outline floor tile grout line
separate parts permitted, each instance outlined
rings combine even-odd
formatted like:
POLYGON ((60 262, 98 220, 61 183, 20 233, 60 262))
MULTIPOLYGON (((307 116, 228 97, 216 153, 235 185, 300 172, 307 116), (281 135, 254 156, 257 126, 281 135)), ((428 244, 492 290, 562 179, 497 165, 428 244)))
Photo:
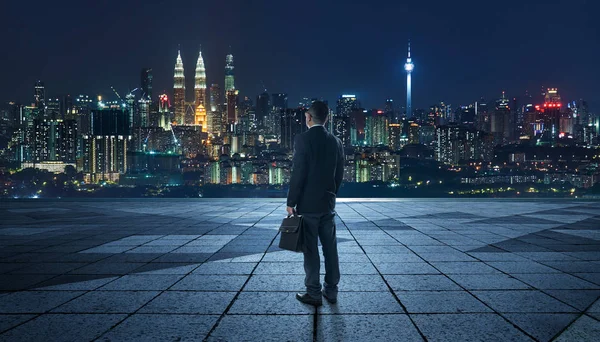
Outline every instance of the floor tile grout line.
MULTIPOLYGON (((157 290, 158 294, 145 303, 132 313, 128 313, 125 318, 117 322, 112 326, 98 336, 93 340, 97 340, 108 333, 129 318, 135 314, 136 314, 155 299, 167 291, 188 276, 205 262, 201 262, 200 264, 188 272, 184 275, 178 280, 163 290, 157 290)), ((216 227, 209 231, 210 232, 228 223, 226 222, 216 227)), ((169 253, 164 253, 165 254, 151 260, 155 260, 169 253)), ((207 232, 201 236, 208 234, 207 232)), ((230 291, 222 291, 225 292, 232 292, 230 291)), ((151 263, 151 261, 147 263, 146 264, 151 263)), ((155 241, 154 239, 150 241, 155 241)), ((112 281, 116 281, 116 279, 112 281)))
MULTIPOLYGON (((130 317, 137 313, 155 299, 170 289, 189 275, 203 264, 211 257, 209 257, 204 261, 181 277, 181 278, 163 290, 159 290, 157 295, 148 301, 135 311, 129 314, 122 320, 116 323, 111 327, 107 330, 100 334, 95 340, 100 338, 108 333, 126 320, 130 317)), ((212 229, 208 232, 198 237, 197 239, 223 226, 232 221, 228 221, 212 229)), ((251 228, 253 225, 244 230, 244 232, 251 228)), ((224 292, 233 292, 231 291, 221 291, 224 292)), ((212 255, 219 253, 217 252, 213 253, 212 255)), ((221 249, 225 247, 226 246, 222 246, 221 249)), ((230 211, 234 213, 234 210, 230 211)), ((154 259, 155 260, 161 256, 154 259)), ((199 292, 204 292, 203 290, 199 292)), ((164 255, 169 253, 165 253, 164 255)), ((242 234, 242 233, 237 236, 242 234)))
MULTIPOLYGON (((246 279, 244 283, 234 296, 228 305, 208 332, 202 342, 207 342, 209 338, 218 327, 223 319, 227 314, 254 274, 254 272, 258 266, 262 261, 268 252, 268 247, 262 254, 261 258, 256 264, 246 279)), ((278 205, 269 213, 264 216, 259 220, 250 226, 241 233, 238 236, 249 230, 249 229, 253 227, 259 222, 266 217, 270 215, 280 208, 281 205, 278 205)), ((269 245, 270 247, 276 239, 279 234, 278 232, 272 239, 269 245)))
MULTIPOLYGON (((496 267, 481 259, 466 252, 458 250, 458 249, 439 240, 435 237, 430 236, 424 232, 418 231, 441 243, 473 258, 477 260, 511 278, 514 278, 528 286, 551 297, 552 298, 579 311, 579 309, 564 301, 545 291, 543 291, 547 289, 540 289, 520 279, 514 277, 509 273, 502 270, 496 267)), ((441 273, 447 276, 451 280, 460 286, 459 284, 442 272, 439 269, 429 262, 422 258, 425 261, 441 273)), ((549 267, 558 271, 562 274, 567 274, 567 273, 553 267, 543 264, 545 266, 549 267)), ((446 230, 451 231, 451 230, 432 222, 431 224, 437 226, 446 230)), ((378 214, 394 219, 384 214, 379 211, 375 210, 378 214)), ((393 238, 397 241, 402 244, 402 243, 386 231, 386 234, 393 238)), ((496 247, 503 250, 508 253, 515 254, 512 252, 504 249, 500 247, 496 247)), ((536 263, 540 263, 536 260, 531 259, 525 257, 527 259, 536 263)), ((480 299, 475 296, 468 290, 467 290, 470 294, 482 302, 480 299)), ((469 237, 461 233, 453 232, 465 237, 469 237)), ((576 277, 587 282, 590 282, 582 278, 576 277)), ((418 254, 411 250, 413 253, 418 254)))
MULTIPOLYGON (((421 337, 423 341, 429 341, 425 335, 417 325, 413 318, 409 314, 407 309, 397 296, 390 285, 373 262, 367 253, 365 252, 363 247, 358 241, 350 229, 348 229, 350 234, 361 249, 365 255, 369 260, 373 267, 377 270, 378 274, 388 288, 389 293, 393 296, 397 303, 400 305, 407 317, 411 322, 421 337)), ((361 216, 366 219, 365 217, 349 205, 348 206, 354 211, 361 216)), ((345 226, 345 221, 338 215, 338 216, 345 226)))
MULTIPOLYGON (((499 312, 483 301, 473 294, 471 291, 464 287, 437 268, 428 261, 422 258, 419 254, 414 252, 411 248, 397 240, 397 239, 386 231, 380 228, 380 230, 393 239, 410 250, 425 262, 435 269, 448 279, 461 288, 470 295, 478 301, 487 307, 499 316, 508 323, 535 341, 537 341, 537 339, 523 329, 518 326, 510 321, 499 312)), ((444 243, 436 238, 423 233, 433 239, 441 243, 444 243)), ((403 305, 403 308, 407 311, 407 315, 411 316, 403 305)), ((390 289, 396 298, 394 291, 390 288, 390 289)), ((377 212, 380 214, 386 216, 385 214, 381 214, 381 212, 377 212)), ((368 220, 364 215, 363 217, 368 220)), ((410 320, 412 321, 412 316, 410 320)), ((416 323, 412 322, 414 323, 416 327, 416 323)), ((450 245, 444 244, 448 246, 450 245)))
POLYGON ((589 317, 597 321, 600 321, 600 319, 598 319, 589 315, 587 315, 588 310, 596 303, 600 303, 600 295, 595 301, 590 304, 574 319, 562 329, 552 337, 549 341, 553 341, 559 337, 570 327, 582 317, 585 316, 589 317))

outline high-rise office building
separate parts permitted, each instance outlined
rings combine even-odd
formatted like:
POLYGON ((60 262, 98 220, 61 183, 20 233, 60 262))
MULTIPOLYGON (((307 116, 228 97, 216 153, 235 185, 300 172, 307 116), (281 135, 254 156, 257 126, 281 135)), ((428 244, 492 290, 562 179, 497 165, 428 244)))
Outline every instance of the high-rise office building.
POLYGON ((158 124, 159 127, 163 128, 163 130, 169 130, 170 128, 170 119, 169 106, 170 108, 169 100, 167 94, 163 94, 159 96, 159 100, 158 104, 159 106, 158 111, 159 115, 158 124))
POLYGON ((63 117, 62 112, 63 112, 61 108, 62 106, 62 102, 60 99, 56 98, 49 98, 47 99, 46 100, 46 106, 44 118, 48 118, 53 120, 62 119, 63 117))
POLYGON ((407 73, 407 96, 406 115, 411 118, 413 114, 412 110, 411 77, 412 72, 414 69, 414 65, 412 61, 411 55, 411 51, 410 42, 409 40, 408 47, 408 56, 405 65, 405 69, 407 73))
POLYGON ((389 120, 386 114, 383 110, 373 110, 370 115, 366 117, 365 138, 367 145, 372 147, 379 146, 387 146, 389 143, 388 134, 388 130, 389 120))
POLYGON ((199 54, 196 66, 195 75, 195 85, 194 89, 195 101, 195 107, 198 108, 201 104, 203 108, 207 108, 206 97, 206 72, 204 62, 202 55, 202 51, 199 51, 199 54))
POLYGON ((211 84, 210 91, 210 110, 211 112, 220 111, 222 107, 223 104, 221 100, 222 96, 221 95, 221 90, 218 84, 211 84))
POLYGON ((293 150, 294 139, 296 135, 302 133, 308 129, 305 124, 305 110, 302 108, 298 108, 294 109, 286 109, 280 120, 281 126, 280 130, 281 132, 281 146, 289 150, 293 150))
POLYGON ((513 123, 509 103, 509 99, 506 97, 504 92, 502 92, 502 96, 496 103, 495 109, 491 117, 491 132, 494 137, 495 144, 505 144, 513 140, 512 127, 513 123))
POLYGON ((388 147, 393 151, 397 151, 401 149, 402 148, 400 139, 402 135, 402 127, 400 123, 392 123, 388 125, 388 147))
POLYGON ((205 108, 203 104, 199 104, 196 108, 195 113, 195 119, 194 121, 195 125, 200 125, 201 127, 201 131, 206 133, 207 131, 208 133, 207 120, 207 113, 205 108))
POLYGON ((260 125, 268 126, 266 120, 271 110, 271 103, 270 94, 266 91, 261 94, 257 96, 256 103, 256 118, 260 125))
POLYGON ((153 77, 151 68, 143 68, 141 71, 141 83, 142 97, 151 101, 152 101, 152 83, 153 77))
POLYGON ((337 104, 335 117, 333 119, 333 124, 334 134, 340 138, 344 146, 347 147, 351 146, 351 123, 350 116, 353 111, 357 110, 360 106, 356 96, 348 94, 344 94, 338 99, 337 104))
POLYGON ((127 110, 115 109, 100 109, 91 111, 91 130, 90 134, 83 135, 83 167, 84 179, 88 182, 96 182, 105 180, 110 181, 118 181, 120 175, 127 171, 127 150, 131 137, 129 127, 129 115, 127 110))
POLYGON ((60 120, 62 119, 51 120, 38 118, 33 121, 34 134, 31 138, 31 146, 30 161, 36 163, 50 161, 60 161, 70 163, 75 162, 77 149, 77 120, 60 120))
POLYGON ((238 119, 237 107, 238 105, 238 90, 228 90, 226 94, 227 96, 226 101, 226 105, 227 111, 226 109, 227 119, 227 125, 230 126, 228 130, 229 130, 233 124, 237 123, 238 119))
POLYGON ((182 59, 179 50, 178 55, 176 61, 174 73, 174 92, 173 101, 175 121, 180 125, 185 124, 185 116, 186 112, 185 103, 185 84, 184 69, 182 59))
POLYGON ((285 93, 275 93, 273 94, 272 95, 272 104, 273 108, 280 109, 287 109, 288 107, 288 95, 285 93))
POLYGON ((224 82, 225 87, 224 89, 226 93, 230 91, 235 89, 234 73, 233 56, 232 54, 228 54, 226 57, 225 76, 225 84, 224 82))
POLYGON ((46 100, 45 97, 45 87, 43 82, 39 80, 35 82, 34 89, 34 102, 35 106, 41 113, 43 116, 45 113, 46 100))

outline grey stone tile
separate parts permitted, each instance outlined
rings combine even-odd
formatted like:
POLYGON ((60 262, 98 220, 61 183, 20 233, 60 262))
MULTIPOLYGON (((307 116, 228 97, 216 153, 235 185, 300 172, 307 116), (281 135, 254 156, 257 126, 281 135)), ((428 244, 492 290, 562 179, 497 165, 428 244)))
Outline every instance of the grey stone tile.
POLYGON ((7 315, 4 314, 0 315, 0 333, 5 331, 24 322, 36 317, 36 315, 19 314, 19 315, 13 314, 15 315, 7 315))
POLYGON ((248 278, 248 275, 214 275, 192 274, 186 276, 174 285, 170 290, 185 291, 239 291, 248 278))
POLYGON ((391 274, 389 275, 398 274, 440 274, 440 272, 433 267, 427 263, 423 262, 413 262, 409 263, 397 262, 391 263, 379 263, 375 266, 381 274, 391 274))
POLYGON ((549 341, 562 330, 577 318, 579 314, 570 314, 562 313, 558 314, 554 313, 510 313, 503 316, 540 341, 549 341))
POLYGON ((297 275, 302 275, 305 273, 303 265, 303 262, 260 262, 253 274, 260 275, 270 274, 273 275, 288 275, 292 274, 297 275))
MULTIPOLYGON (((501 272, 489 266, 485 263, 477 261, 473 262, 466 262, 460 261, 456 262, 450 261, 446 262, 436 261, 431 264, 444 274, 498 274, 501 272)), ((484 275, 481 276, 485 277, 484 275)))
POLYGON ((54 313, 133 313, 160 293, 156 291, 92 291, 67 303, 60 306, 52 311, 54 313))
POLYGON ((322 315, 318 316, 317 341, 355 341, 359 342, 366 341, 397 341, 401 342, 420 341, 424 341, 415 327, 407 316, 403 314, 390 314, 386 315, 322 315))
POLYGON ((559 270, 563 272, 570 273, 600 273, 600 266, 592 262, 586 261, 542 261, 542 263, 548 266, 559 270))
POLYGON ((470 294, 465 291, 416 291, 410 292, 398 291, 396 294, 409 313, 464 313, 491 312, 493 311, 470 294))
POLYGON ((515 291, 473 291, 473 294, 500 313, 574 313, 579 311, 537 290, 517 290, 515 291))
POLYGON ((390 292, 339 292, 338 296, 338 300, 336 304, 330 304, 325 301, 323 306, 318 310, 322 314, 377 314, 400 313, 404 313, 403 309, 390 292))
POLYGON ((307 342, 313 340, 313 317, 306 315, 301 315, 297 316, 291 315, 284 316, 254 315, 226 315, 208 339, 208 341, 246 341, 250 342, 259 341, 281 341, 283 336, 288 341, 307 342))
POLYGON ((400 262, 424 262, 420 257, 413 253, 402 253, 400 254, 370 254, 369 257, 370 259, 376 266, 381 263, 400 262))
POLYGON ((116 277, 99 276, 79 275, 63 275, 51 279, 38 285, 31 290, 70 291, 89 291, 94 290, 118 278, 116 277))
POLYGON ((575 291, 571 290, 544 290, 544 292, 576 308, 581 311, 585 310, 588 306, 597 300, 600 296, 600 290, 579 290, 575 291))
POLYGON ((151 262, 135 270, 135 274, 156 275, 185 275, 192 272, 202 264, 198 263, 171 263, 151 262))
POLYGON ((532 286, 539 289, 600 289, 600 285, 595 284, 575 277, 574 276, 562 273, 563 274, 514 274, 515 277, 532 286))
POLYGON ((470 314, 466 313, 464 314, 411 314, 412 318, 428 340, 429 341, 480 341, 484 342, 491 341, 533 341, 497 314, 470 314))
POLYGON ((67 342, 76 341, 87 341, 94 340, 118 322, 125 318, 127 315, 105 314, 46 314, 38 317, 1 335, 0 339, 7 341, 63 341, 67 342))
MULTIPOLYGON (((260 261, 263 257, 263 253, 256 254, 240 253, 230 253, 220 252, 216 253, 209 258, 208 261, 223 262, 245 262, 256 263, 260 261)), ((274 253, 267 253, 265 256, 269 255, 274 253)))
POLYGON ((133 291, 156 291, 165 290, 184 276, 180 275, 174 275, 154 274, 150 275, 146 274, 133 274, 123 276, 101 287, 99 290, 108 291, 124 291, 128 290, 133 291))
POLYGON ((420 257, 427 261, 431 262, 440 261, 475 261, 477 260, 465 253, 457 251, 452 252, 436 253, 435 252, 417 253, 420 257))
POLYGON ((444 275, 385 275, 384 277, 394 291, 458 291, 463 290, 444 275))
POLYGON ((215 314, 219 315, 223 313, 235 295, 235 292, 203 292, 181 291, 167 291, 162 293, 157 297, 141 309, 138 313, 152 313, 171 314, 175 313, 184 314, 215 314))
POLYGON ((398 245, 369 245, 363 246, 365 252, 370 255, 371 254, 386 254, 407 253, 411 253, 411 251, 406 247, 399 244, 401 243, 395 243, 398 245))
POLYGON ((522 256, 512 253, 505 252, 501 253, 493 252, 468 252, 471 256, 482 261, 528 261, 528 259, 522 256))
MULTIPOLYGON (((374 275, 378 273, 375 267, 371 263, 355 262, 357 263, 349 262, 340 262, 340 273, 343 275, 374 275)), ((323 265, 321 268, 321 274, 325 274, 325 268, 323 265)), ((303 266, 302 269, 303 271, 303 266)))
POLYGON ((10 272, 12 274, 52 274, 56 275, 63 274, 86 265, 86 263, 37 263, 30 266, 26 267, 10 272))
POLYGON ((517 289, 529 289, 530 287, 526 284, 508 275, 502 274, 486 274, 485 276, 474 274, 449 274, 448 276, 466 289, 469 290, 484 290, 517 289))
POLYGON ((146 264, 143 263, 117 263, 105 262, 101 261, 74 270, 69 273, 72 274, 85 274, 94 275, 98 274, 107 275, 122 275, 130 273, 134 271, 138 268, 146 264))
POLYGON ((3 274, 0 278, 0 291, 14 291, 25 290, 31 288, 36 285, 56 276, 54 275, 13 275, 3 274))
POLYGON ((0 313, 43 313, 71 300, 85 293, 82 291, 24 291, 20 292, 17 292, 0 297, 0 313))
POLYGON ((597 320, 584 315, 579 318, 560 335, 553 341, 560 342, 567 342, 571 341, 584 342, 595 342, 599 340, 600 334, 600 325, 597 320))
POLYGON ((600 285, 600 273, 571 273, 575 276, 583 279, 589 282, 591 282, 597 285, 600 285))
POLYGON ((364 275, 344 275, 340 277, 340 281, 338 285, 340 291, 357 291, 361 292, 372 291, 376 291, 383 292, 388 291, 388 287, 380 276, 364 275))
POLYGON ((206 337, 212 327, 216 322, 219 316, 213 315, 168 315, 146 314, 134 314, 102 336, 98 341, 138 341, 142 342, 159 341, 201 341, 206 337))
POLYGON ((576 258, 563 253, 557 252, 519 252, 515 254, 519 255, 535 261, 577 261, 576 258))
POLYGON ((494 267, 504 272, 512 274, 515 273, 562 273, 561 271, 557 270, 534 261, 530 261, 520 262, 508 261, 510 262, 488 262, 489 265, 494 267))
POLYGON ((301 291, 305 289, 304 280, 305 276, 301 275, 253 275, 245 286, 244 291, 301 291))
POLYGON ((251 274, 257 264, 258 263, 230 263, 212 262, 204 263, 194 270, 191 274, 218 274, 243 275, 247 275, 251 274))
POLYGON ((228 313, 229 314, 252 314, 287 315, 314 314, 316 309, 312 306, 303 304, 295 298, 296 292, 242 292, 235 301, 228 313))

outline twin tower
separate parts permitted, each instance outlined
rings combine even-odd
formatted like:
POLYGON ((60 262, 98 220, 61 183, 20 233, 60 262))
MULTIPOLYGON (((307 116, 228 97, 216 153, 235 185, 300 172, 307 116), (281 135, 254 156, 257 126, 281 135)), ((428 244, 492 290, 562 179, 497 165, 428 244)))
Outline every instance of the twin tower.
MULTIPOLYGON (((194 99, 193 105, 195 114, 194 124, 202 124, 204 132, 206 125, 207 92, 206 77, 206 71, 202 55, 202 51, 199 51, 195 72, 194 99)), ((183 63, 180 51, 179 49, 174 70, 174 85, 173 100, 175 122, 180 125, 190 123, 185 121, 186 113, 185 90, 185 80, 183 63)), ((226 57, 225 76, 225 92, 235 89, 234 78, 233 55, 229 53, 226 57)), ((218 94, 214 94, 215 98, 219 98, 218 94)), ((221 104, 211 104, 217 106, 221 104)))

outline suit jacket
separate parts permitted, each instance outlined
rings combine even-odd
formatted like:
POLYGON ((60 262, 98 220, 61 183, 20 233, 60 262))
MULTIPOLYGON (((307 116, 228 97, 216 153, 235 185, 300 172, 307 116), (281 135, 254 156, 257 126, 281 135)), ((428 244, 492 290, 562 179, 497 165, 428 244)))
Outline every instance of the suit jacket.
POLYGON ((336 196, 342 184, 344 164, 344 150, 340 139, 330 133, 322 126, 313 126, 307 131, 295 137, 292 170, 287 199, 287 206, 296 207, 298 213, 329 213, 335 209, 336 196))

